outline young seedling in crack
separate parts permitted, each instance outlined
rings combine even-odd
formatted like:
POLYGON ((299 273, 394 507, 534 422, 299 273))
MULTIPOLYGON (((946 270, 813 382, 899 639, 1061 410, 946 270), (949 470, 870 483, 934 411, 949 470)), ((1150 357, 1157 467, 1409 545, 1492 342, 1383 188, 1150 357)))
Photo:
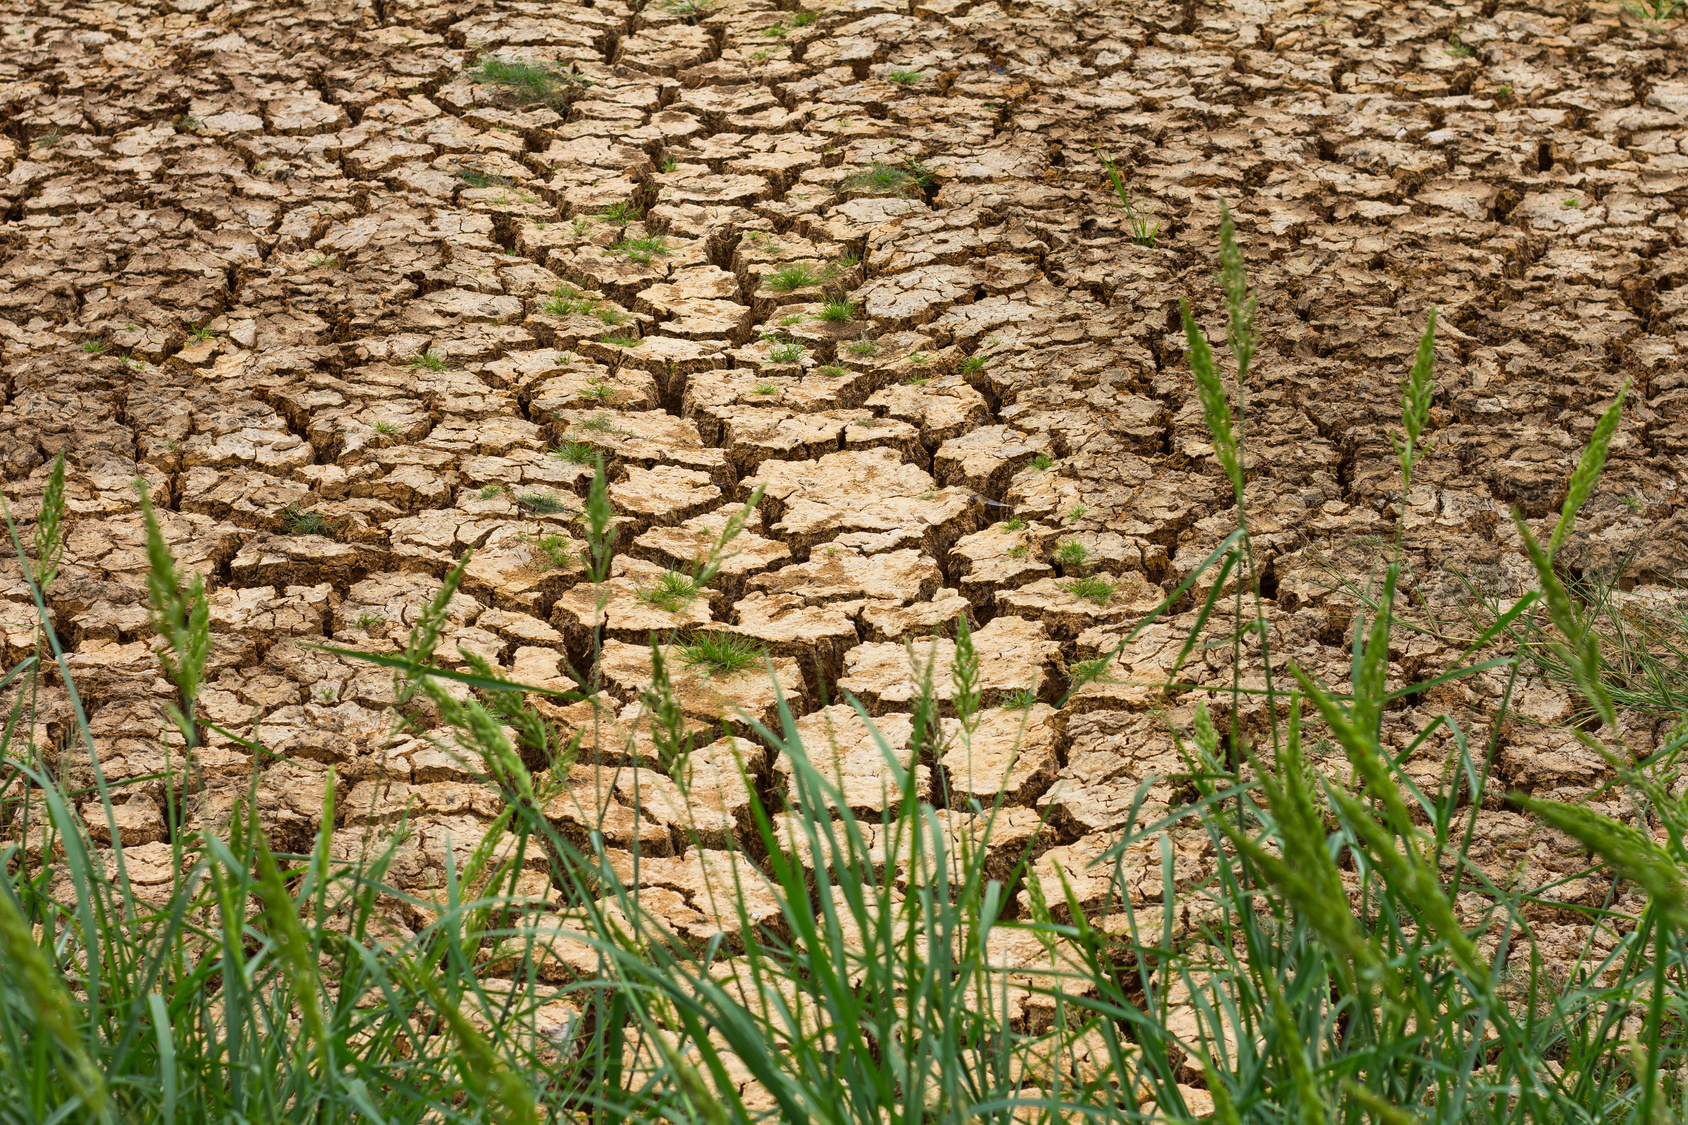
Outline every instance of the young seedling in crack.
POLYGON ((857 312, 856 306, 847 299, 837 298, 824 301, 817 318, 826 322, 847 322, 853 319, 857 312))
POLYGON ((1130 241, 1137 245, 1153 248, 1162 228, 1161 222, 1138 208, 1135 203, 1133 194, 1126 185, 1115 164, 1101 148, 1097 147, 1096 152, 1104 167, 1126 216, 1130 241))

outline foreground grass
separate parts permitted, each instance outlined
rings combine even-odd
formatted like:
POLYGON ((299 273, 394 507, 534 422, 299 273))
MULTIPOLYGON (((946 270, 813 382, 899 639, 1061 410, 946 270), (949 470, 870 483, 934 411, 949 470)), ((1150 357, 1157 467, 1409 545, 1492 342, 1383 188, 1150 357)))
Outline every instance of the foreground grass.
MULTIPOLYGON (((404 894, 385 875, 404 831, 366 856, 340 855, 332 834, 334 786, 310 852, 278 855, 263 832, 253 788, 226 825, 175 831, 168 889, 133 885, 124 849, 96 850, 78 804, 111 824, 114 806, 44 602, 62 551, 63 468, 57 465, 31 544, 12 534, 41 614, 41 650, 5 676, 14 704, 0 741, 6 872, 0 902, 0 1118, 8 1121, 263 1122, 809 1121, 856 1125, 976 1121, 1467 1122, 1661 1122, 1682 1120, 1687 809, 1674 786, 1682 739, 1639 764, 1618 742, 1599 742, 1636 814, 1624 824, 1583 808, 1513 797, 1647 894, 1641 918, 1601 918, 1614 941, 1550 976, 1517 892, 1494 884, 1465 855, 1490 787, 1494 744, 1476 745, 1446 716, 1419 732, 1454 747, 1439 788, 1415 785, 1380 739, 1390 701, 1430 685, 1385 689, 1397 571, 1388 567, 1355 629, 1350 693, 1338 695, 1297 668, 1266 680, 1262 730, 1242 727, 1244 667, 1271 668, 1247 525, 1241 452, 1255 313, 1227 216, 1221 251, 1234 373, 1228 380, 1186 314, 1196 388, 1243 523, 1142 628, 1202 580, 1208 592, 1183 655, 1194 651, 1228 584, 1238 682, 1224 723, 1200 709, 1182 739, 1187 804, 1151 815, 1148 784, 1101 869, 1026 879, 1030 853, 992 855, 996 807, 933 807, 881 737, 890 782, 877 824, 859 820, 783 705, 777 729, 755 727, 793 771, 786 809, 754 803, 745 863, 721 865, 716 936, 683 938, 649 910, 595 833, 571 842, 545 817, 580 747, 561 743, 518 686, 464 652, 468 673, 432 663, 461 562, 396 655, 363 656, 395 672, 395 731, 427 734, 477 765, 506 808, 435 898, 404 894), (67 794, 28 740, 37 688, 50 670, 68 688, 94 791, 67 794), (1215 864, 1193 887, 1177 887, 1170 831, 1205 833, 1215 864), (1309 766, 1305 746, 1314 725, 1352 767, 1352 785, 1332 784, 1309 766), (1161 880, 1147 893, 1126 855, 1147 846, 1161 856, 1161 880), (554 902, 534 898, 520 877, 531 856, 543 856, 554 902), (1081 902, 1073 880, 1100 875, 1109 888, 1100 905, 1081 902), (1020 887, 1028 909, 1007 917, 1020 887), (752 896, 773 904, 753 920, 752 896)), ((1618 418, 1615 403, 1578 470, 1550 543, 1529 542, 1542 590, 1502 610, 1448 679, 1551 654, 1610 731, 1618 730, 1597 640, 1551 564, 1600 470, 1618 418), (1523 658, 1496 645, 1526 626, 1534 649, 1523 658)), ((159 778, 182 826, 207 725, 194 706, 210 641, 203 586, 181 576, 148 510, 151 601, 175 700, 175 761, 159 778)), ((949 685, 922 683, 910 743, 928 757, 969 736, 979 712, 978 661, 963 620, 949 685), (938 688, 947 686, 961 723, 939 723, 938 688)), ((660 759, 681 779, 692 752, 657 646, 647 705, 660 759)), ((1432 323, 1405 387, 1400 469, 1407 484, 1420 457, 1434 364, 1432 323)), ((602 584, 615 548, 602 467, 583 513, 590 576, 602 584)), ((678 603, 706 586, 755 499, 672 595, 678 603)), ((1107 660, 1089 663, 1072 690, 1105 674, 1107 660)))

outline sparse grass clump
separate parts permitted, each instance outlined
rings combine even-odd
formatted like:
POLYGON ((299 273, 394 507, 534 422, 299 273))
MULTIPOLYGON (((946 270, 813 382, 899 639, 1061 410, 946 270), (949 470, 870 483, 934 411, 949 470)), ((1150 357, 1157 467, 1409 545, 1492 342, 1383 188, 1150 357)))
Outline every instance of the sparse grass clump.
POLYGON ((1028 688, 1023 688, 1009 694, 1000 702, 1003 708, 1011 710, 1030 710, 1039 701, 1035 690, 1028 688))
POLYGON ((487 173, 475 168, 463 167, 456 171, 455 176, 469 187, 475 189, 482 189, 496 186, 509 188, 516 186, 516 181, 506 176, 487 173))
POLYGON ((426 369, 436 371, 448 370, 452 366, 447 359, 430 349, 424 351, 413 357, 409 365, 412 369, 426 369))
POLYGON ((339 265, 337 255, 325 254, 318 254, 307 259, 307 265, 313 269, 336 269, 339 265))
POLYGON ((565 535, 559 532, 549 532, 529 540, 543 557, 545 569, 560 570, 567 570, 580 560, 574 543, 565 535))
POLYGON ((1089 552, 1083 543, 1077 540, 1066 540, 1059 544, 1055 553, 1055 561, 1068 573, 1078 576, 1085 575, 1089 560, 1089 552))
POLYGON ((638 263, 647 264, 653 261, 656 256, 669 256, 670 250, 666 237, 658 235, 647 235, 633 238, 624 238, 611 246, 610 250, 638 263))
POLYGON ((806 350, 803 345, 792 341, 787 341, 776 345, 770 349, 768 357, 771 363, 784 364, 796 363, 800 361, 806 350))
POLYGON ((712 13, 714 9, 713 0, 663 0, 660 6, 672 13, 688 24, 695 25, 712 13))
POLYGON ((669 613, 681 613, 698 597, 698 587, 693 577, 677 571, 670 570, 661 575, 653 586, 639 588, 636 595, 640 601, 669 613))
POLYGON ((825 280, 822 274, 806 263, 799 262, 784 266, 767 277, 764 283, 774 292, 789 292, 808 287, 819 285, 825 280))
POLYGON ((781 388, 779 384, 771 381, 760 381, 752 389, 752 393, 759 395, 773 395, 781 393, 781 388))
POLYGON ((880 346, 877 341, 871 340, 864 335, 846 345, 846 350, 855 355, 864 357, 876 355, 880 350, 880 346))
POLYGON ((700 669, 712 674, 725 675, 751 668, 763 663, 766 658, 765 650, 752 639, 734 634, 713 632, 697 634, 682 644, 679 649, 681 662, 688 667, 700 669))
POLYGON ((843 298, 833 298, 824 302, 818 314, 818 319, 828 322, 847 322, 854 318, 857 312, 856 306, 848 300, 843 298))
POLYGON ((965 357, 958 362, 957 367, 958 371, 964 374, 970 374, 982 371, 987 363, 986 358, 976 355, 965 357))
POLYGON ((814 374, 825 379, 841 378, 849 374, 849 370, 840 364, 832 363, 815 369, 814 374))
POLYGON ((1046 471, 1052 468, 1057 463, 1055 458, 1045 452, 1039 452, 1032 459, 1030 463, 1031 468, 1038 471, 1046 471))
POLYGON ((819 13, 812 11, 797 11, 791 18, 791 25, 795 28, 801 28, 813 25, 819 18, 819 13))
POLYGON ((295 504, 289 506, 279 514, 288 535, 314 535, 332 539, 340 539, 346 520, 328 516, 314 509, 304 509, 295 504))
POLYGON ((875 161, 866 169, 841 181, 841 190, 862 192, 872 195, 918 196, 934 182, 931 173, 917 161, 909 158, 898 165, 875 161))
POLYGON ((107 342, 103 339, 90 339, 84 341, 81 345, 81 351, 87 354, 98 355, 105 354, 109 346, 107 342))
POLYGON ((601 342, 617 347, 629 349, 640 347, 644 342, 644 338, 627 333, 620 333, 600 337, 601 342))
POLYGON ((598 213, 600 218, 612 222, 624 223, 639 220, 641 213, 639 207, 634 201, 620 201, 606 206, 598 213))
POLYGON ((578 465, 592 465, 597 455, 596 448, 589 443, 564 440, 557 448, 550 450, 550 456, 578 465))
POLYGON ((906 69, 899 69, 888 72, 884 77, 889 81, 896 84, 908 86, 916 85, 925 78, 924 73, 918 70, 906 69))
POLYGON ((1117 584, 1100 576, 1085 576, 1061 584, 1063 588, 1078 598, 1099 605, 1104 605, 1114 596, 1117 584))
POLYGON ((536 514, 545 515, 554 515, 571 513, 576 510, 573 505, 563 498, 553 493, 545 492, 529 492, 513 495, 514 502, 521 507, 536 514))
POLYGON ((1683 13, 1686 0, 1629 0, 1623 6, 1623 10, 1647 21, 1656 22, 1675 18, 1683 13))
POLYGON ((596 309, 596 301, 583 297, 576 288, 565 283, 559 285, 553 293, 540 302, 540 311, 548 315, 560 317, 592 315, 596 309))
POLYGON ((494 55, 482 56, 470 75, 477 83, 494 86, 505 92, 514 101, 521 104, 543 103, 554 108, 567 105, 585 88, 592 84, 590 80, 552 65, 504 59, 494 55))

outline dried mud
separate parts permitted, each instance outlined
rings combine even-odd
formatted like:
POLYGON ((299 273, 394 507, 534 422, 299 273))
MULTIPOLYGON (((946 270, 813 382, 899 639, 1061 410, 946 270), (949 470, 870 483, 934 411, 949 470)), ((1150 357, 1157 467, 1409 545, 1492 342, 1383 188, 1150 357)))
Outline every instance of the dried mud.
MULTIPOLYGON (((1624 566, 1624 590, 1667 600, 1687 574, 1688 341, 1674 320, 1688 291, 1688 72, 1682 36, 1584 3, 1468 4, 852 1, 819 3, 813 23, 765 0, 728 0, 697 24, 620 2, 14 3, 1 23, 0 475, 26 536, 55 454, 69 456, 69 552, 49 599, 135 859, 229 813, 253 766, 239 741, 212 736, 181 822, 165 818, 166 687, 152 649, 136 477, 151 491, 179 560, 208 579, 214 637, 204 715, 271 748, 258 787, 262 819, 279 844, 299 847, 316 829, 329 769, 343 783, 335 845, 347 855, 410 815, 394 879, 422 896, 473 846, 499 802, 463 763, 415 738, 388 745, 389 673, 309 649, 314 641, 391 651, 461 552, 476 550, 439 653, 450 664, 464 645, 529 683, 565 688, 589 651, 599 595, 577 562, 588 467, 548 452, 576 442, 607 458, 621 534, 604 616, 606 701, 634 728, 652 629, 713 627, 764 643, 804 731, 836 747, 847 802, 873 817, 886 766, 839 694, 850 690, 905 745, 914 684, 904 643, 973 620, 987 713, 972 759, 913 762, 939 802, 1006 797, 1009 850, 1049 815, 1033 879, 1080 871, 1124 827, 1138 783, 1178 767, 1168 730, 1202 698, 1228 709, 1226 649, 1183 672, 1213 690, 1153 696, 1194 617, 1185 610, 1132 642, 1113 675, 1056 711, 1070 665, 1096 656, 1195 568, 1236 524, 1184 360, 1176 302, 1189 295, 1215 340, 1218 201, 1229 200, 1259 293, 1263 348, 1248 398, 1249 504, 1276 653, 1343 685, 1354 599, 1330 590, 1334 574, 1362 581, 1400 517, 1415 611, 1447 628, 1398 636, 1391 682, 1406 684, 1459 656, 1472 587, 1516 597, 1530 580, 1505 512, 1548 515, 1600 411, 1628 379, 1634 395, 1603 482, 1566 554, 1576 572, 1624 566), (1390 443, 1402 379, 1431 304, 1440 314, 1433 450, 1403 501, 1390 443), (640 599, 667 567, 684 567, 758 484, 766 496, 734 559, 680 619, 640 599), (589 80, 567 106, 520 105, 466 73, 484 53, 556 63, 589 80), (1153 248, 1131 243, 1094 146, 1104 146, 1165 229, 1153 248), (1106 605, 1075 598, 1055 552, 1073 539, 1117 589, 1106 605), (1040 697, 1017 761, 1005 701, 1026 688, 1040 697), (859 176, 910 161, 930 180, 879 191, 859 176), (820 302, 844 294, 857 308, 849 322, 819 320, 820 302), (614 247, 650 235, 664 240, 648 262, 614 247), (795 265, 821 280, 781 289, 775 275, 795 265), (580 301, 543 307, 564 282, 580 301)), ((750 822, 739 759, 768 796, 784 792, 790 772, 722 702, 769 717, 774 691, 759 672, 678 685, 700 742, 684 794, 635 728, 547 811, 567 834, 599 821, 612 849, 642 848, 651 908, 699 939, 739 922, 709 891, 750 822)), ((1498 744, 1501 785, 1572 800, 1600 785, 1607 767, 1558 728, 1574 703, 1549 685, 1527 684, 1498 744)), ((1472 859, 1499 882, 1542 887, 1583 866, 1577 846, 1496 804, 1480 815, 1472 859)), ((1385 728, 1398 747, 1445 710, 1482 746, 1503 684, 1492 674, 1399 702, 1385 728)), ((12 567, 0 606, 7 662, 33 652, 35 609, 12 567)), ((1581 940, 1575 916, 1544 902, 1530 916, 1549 949, 1581 940)), ((63 691, 47 698, 37 741, 71 745, 63 691)), ((1615 888, 1591 877, 1547 890, 1544 899, 1601 904, 1615 888)), ((1199 878, 1209 860, 1195 834, 1177 836, 1178 878, 1199 878)), ((1435 737, 1409 763, 1429 782, 1444 774, 1450 743, 1435 737)), ((1131 857, 1158 902, 1159 853, 1131 857)), ((55 765, 73 785, 89 768, 66 749, 55 765)), ((590 724, 579 705, 550 712, 564 726, 590 724)), ((1073 892, 1091 906, 1106 888, 1079 878, 1073 892)))

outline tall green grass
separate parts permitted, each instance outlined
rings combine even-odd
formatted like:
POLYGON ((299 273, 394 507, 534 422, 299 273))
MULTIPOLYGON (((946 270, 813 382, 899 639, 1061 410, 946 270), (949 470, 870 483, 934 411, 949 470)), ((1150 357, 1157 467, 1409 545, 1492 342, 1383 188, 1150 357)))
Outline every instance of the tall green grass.
MULTIPOLYGON (((693 834, 688 855, 708 855, 714 919, 682 918, 637 876, 650 857, 613 853, 600 830, 569 837, 547 815, 577 762, 605 763, 608 723, 590 745, 559 738, 521 686, 464 652, 465 672, 432 660, 467 558, 452 571, 398 653, 360 655, 396 675, 395 731, 428 735, 475 765, 505 808, 437 895, 407 894, 386 875, 408 826, 368 853, 349 857, 332 832, 335 784, 308 854, 279 853, 263 831, 256 774, 226 826, 184 815, 196 795, 196 750, 212 734, 265 753, 202 717, 195 706, 210 640, 203 584, 182 576, 148 509, 150 588, 181 754, 159 778, 170 798, 172 881, 163 889, 132 884, 123 847, 97 848, 79 806, 116 829, 112 799, 46 601, 62 549, 63 462, 55 466, 29 549, 11 532, 40 615, 41 650, 5 674, 10 710, 0 741, 5 876, 0 902, 0 1120, 26 1122, 819 1122, 854 1125, 955 1122, 1637 1122, 1683 1121, 1684 842, 1688 813, 1675 781, 1684 738, 1641 760, 1620 742, 1597 637, 1551 561, 1599 474, 1618 414, 1598 429, 1547 548, 1525 534, 1541 587, 1491 620, 1458 666, 1423 684, 1387 684, 1398 568, 1385 569, 1355 627, 1345 693, 1295 665, 1260 685, 1243 674, 1272 664, 1248 526, 1243 431, 1254 340, 1254 302, 1228 214, 1221 253, 1233 367, 1226 371, 1186 313, 1196 389, 1238 507, 1239 527, 1128 639, 1202 588, 1179 666, 1226 621, 1236 669, 1223 722, 1201 707, 1180 738, 1184 805, 1152 813, 1150 778, 1100 870, 1032 874, 1033 844, 999 842, 1005 810, 922 788, 918 768, 974 735, 980 715, 978 656, 961 621, 948 685, 934 682, 938 662, 910 653, 925 677, 908 722, 912 762, 857 708, 886 760, 884 802, 869 818, 852 813, 829 744, 806 741, 783 700, 774 726, 742 721, 790 770, 791 790, 754 801, 732 859, 693 834), (1610 759, 1628 819, 1493 790, 1494 734, 1476 744, 1451 716, 1428 722, 1405 749, 1383 743, 1384 714, 1445 681, 1481 670, 1517 679, 1522 658, 1498 643, 1527 624, 1588 698, 1602 723, 1578 734, 1610 759), (1507 800, 1574 838, 1647 897, 1641 917, 1585 911, 1607 936, 1569 964, 1547 957, 1527 916, 1536 891, 1496 884, 1468 855, 1482 809, 1507 800), (41 686, 65 685, 95 786, 68 792, 31 736, 41 686), (1403 764, 1432 739, 1451 748, 1438 786, 1417 783, 1403 764), (1210 867, 1181 887, 1175 849, 1204 838, 1210 867), (1347 764, 1346 778, 1314 767, 1312 742, 1347 764), (544 897, 520 878, 535 856, 550 874, 544 897), (1074 884, 1100 874, 1110 888, 1100 905, 1074 884), (939 719, 944 687, 960 722, 939 719)), ((647 701, 658 758, 679 785, 696 784, 692 742, 655 638, 647 701)), ((1432 323, 1404 392, 1402 476, 1420 459, 1435 355, 1432 323)), ((584 518, 590 577, 603 584, 616 546, 601 464, 584 518)), ((691 579, 705 588, 744 519, 733 521, 691 579)), ((1115 651, 1073 677, 1073 692, 1104 676, 1115 651)), ((579 671, 588 697, 600 686, 595 664, 579 671)))

